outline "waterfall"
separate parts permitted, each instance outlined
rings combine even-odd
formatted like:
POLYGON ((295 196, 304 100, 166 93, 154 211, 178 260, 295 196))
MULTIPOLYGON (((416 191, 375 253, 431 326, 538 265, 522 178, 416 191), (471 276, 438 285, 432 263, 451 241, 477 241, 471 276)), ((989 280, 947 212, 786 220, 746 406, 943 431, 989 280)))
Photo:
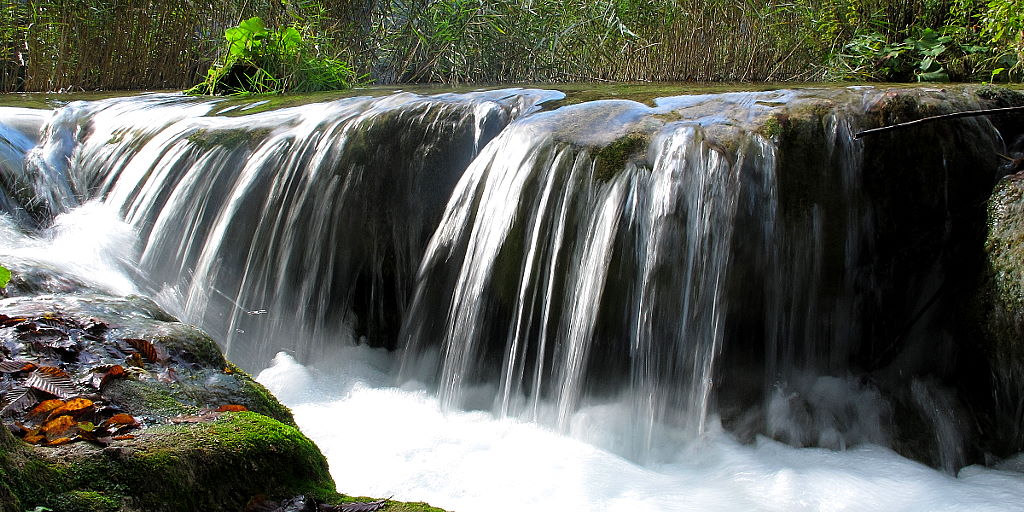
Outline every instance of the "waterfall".
MULTIPOLYGON (((426 95, 406 92, 281 105, 264 100, 199 99, 163 94, 68 103, 50 112, 0 108, 0 206, 26 231, 44 229, 60 215, 99 203, 115 209, 137 235, 135 285, 184 320, 201 326, 222 342, 229 357, 251 370, 263 367, 281 350, 306 363, 319 361, 335 347, 362 344, 397 351, 392 383, 422 381, 448 410, 487 410, 501 418, 533 422, 573 436, 586 429, 580 414, 608 404, 626 404, 630 418, 614 436, 614 452, 647 464, 663 463, 664 446, 693 443, 723 425, 746 441, 764 434, 794 445, 843 449, 866 443, 901 447, 907 421, 923 429, 914 442, 941 447, 929 458, 951 471, 966 461, 971 427, 948 422, 937 411, 959 410, 957 366, 942 360, 957 348, 942 315, 956 310, 950 270, 971 264, 971 223, 990 176, 968 171, 993 159, 1001 140, 992 124, 979 119, 929 133, 961 149, 906 148, 919 162, 894 162, 883 143, 855 141, 852 133, 891 111, 893 94, 872 89, 839 88, 826 90, 749 92, 660 98, 649 103, 621 99, 575 102, 558 91, 519 89, 426 95), (921 196, 909 207, 886 188, 921 196), (896 172, 899 165, 930 170, 927 180, 918 172, 896 172)), ((957 97, 944 108, 971 106, 972 98, 957 97)), ((937 92, 916 91, 923 104, 937 92)))
POLYGON ((317 356, 317 348, 349 338, 360 325, 382 339, 405 307, 402 302, 433 222, 451 187, 473 155, 510 120, 531 110, 536 102, 560 93, 503 92, 427 97, 410 94, 350 99, 246 114, 253 106, 222 106, 221 102, 184 99, 178 96, 146 95, 128 100, 76 102, 57 110, 44 127, 44 142, 28 154, 40 174, 61 183, 57 194, 43 197, 51 213, 63 211, 80 201, 98 199, 118 209, 140 233, 139 264, 151 287, 183 319, 203 326, 224 343, 227 354, 241 364, 257 368, 283 348, 307 359, 317 356))

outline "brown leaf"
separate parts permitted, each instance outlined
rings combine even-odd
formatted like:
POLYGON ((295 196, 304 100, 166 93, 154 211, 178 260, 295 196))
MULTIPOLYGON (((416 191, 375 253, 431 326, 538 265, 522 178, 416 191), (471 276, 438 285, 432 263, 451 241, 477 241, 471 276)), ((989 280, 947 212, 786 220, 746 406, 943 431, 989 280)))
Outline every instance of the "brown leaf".
POLYGON ((60 437, 46 443, 47 446, 57 446, 70 443, 72 439, 68 437, 60 437))
POLYGON ((82 326, 88 337, 99 340, 108 329, 108 325, 101 321, 91 317, 90 322, 82 326))
POLYGON ((50 367, 40 367, 31 373, 25 381, 25 386, 45 392, 63 399, 68 399, 78 394, 78 390, 70 379, 67 374, 58 368, 50 367))
POLYGON ((123 339, 150 363, 157 363, 161 359, 156 348, 153 343, 143 339, 125 338, 127 339, 123 339))
POLYGON ((91 400, 84 398, 75 398, 70 400, 65 404, 52 411, 49 416, 50 419, 65 414, 76 417, 92 409, 94 404, 91 400))
POLYGON ((101 426, 106 427, 114 425, 138 425, 137 419, 128 414, 120 413, 114 415, 101 423, 101 426))
POLYGON ((8 317, 5 315, 3 315, 3 318, 0 318, 0 326, 5 327, 9 327, 25 322, 28 318, 20 317, 8 317))
POLYGON ((242 405, 234 404, 226 404, 228 405, 223 405, 217 408, 214 412, 241 412, 248 411, 248 408, 242 405))
POLYGON ((4 361, 0 363, 0 373, 12 373, 32 371, 32 370, 36 369, 36 365, 30 362, 24 361, 4 361))
POLYGON ((46 441, 46 437, 38 433, 36 433, 31 435, 27 435, 22 439, 26 442, 32 444, 41 444, 46 441))
POLYGON ((115 364, 116 365, 109 365, 93 368, 93 374, 90 378, 90 384, 97 389, 101 389, 110 379, 121 378, 127 376, 123 366, 115 364))
POLYGON ((38 402, 38 398, 31 387, 25 387, 13 389, 7 392, 0 403, 4 405, 0 409, 0 415, 9 412, 21 412, 25 410, 33 404, 38 402))
POLYGON ((32 409, 28 416, 33 417, 44 417, 49 416, 49 413, 65 405, 67 403, 63 400, 57 399, 50 399, 42 402, 32 409))
POLYGON ((39 372, 51 377, 58 378, 64 378, 69 377, 69 374, 62 369, 58 367, 48 366, 41 366, 35 370, 39 372))
POLYGON ((136 436, 132 435, 117 435, 119 436, 115 436, 111 439, 116 440, 126 440, 135 439, 136 436))
POLYGON ((77 422, 70 416, 64 415, 48 421, 41 427, 41 429, 48 439, 55 439, 63 436, 73 429, 77 430, 77 422))

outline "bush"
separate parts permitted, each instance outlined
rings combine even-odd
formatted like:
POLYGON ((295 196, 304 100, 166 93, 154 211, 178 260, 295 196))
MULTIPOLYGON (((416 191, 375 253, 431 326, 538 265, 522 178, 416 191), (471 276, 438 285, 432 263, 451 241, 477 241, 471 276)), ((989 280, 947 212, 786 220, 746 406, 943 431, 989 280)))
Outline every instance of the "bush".
POLYGON ((315 45, 311 45, 299 29, 294 26, 278 29, 268 28, 260 17, 252 17, 225 31, 227 49, 223 60, 211 66, 204 81, 188 90, 187 94, 256 94, 334 90, 350 88, 356 80, 356 74, 349 64, 338 59, 319 55, 315 45))

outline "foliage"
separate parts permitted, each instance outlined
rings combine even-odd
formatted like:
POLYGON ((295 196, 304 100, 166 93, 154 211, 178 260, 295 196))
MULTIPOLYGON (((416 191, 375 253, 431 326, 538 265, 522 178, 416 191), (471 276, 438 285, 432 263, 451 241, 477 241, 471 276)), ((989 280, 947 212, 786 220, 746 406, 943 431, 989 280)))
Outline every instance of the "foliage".
POLYGON ((1011 0, 954 0, 947 8, 940 27, 935 29, 919 24, 910 25, 901 39, 896 39, 898 32, 888 25, 874 21, 857 33, 839 51, 832 53, 827 66, 827 78, 878 81, 943 81, 1002 80, 1019 79, 1021 62, 1020 40, 1024 17, 1019 8, 1010 8, 1011 0))
POLYGON ((5 267, 0 266, 0 288, 5 288, 10 281, 12 275, 10 270, 5 267))
POLYGON ((278 29, 268 28, 260 17, 252 17, 226 30, 224 36, 227 42, 227 50, 223 61, 210 67, 205 80, 187 92, 194 94, 232 94, 297 92, 342 89, 352 86, 355 73, 349 65, 339 59, 318 55, 315 47, 309 43, 294 25, 278 29))
POLYGON ((324 0, 167 0, 154 4, 146 0, 21 0, 5 2, 0 10, 0 90, 130 89, 144 87, 182 88, 204 81, 206 92, 294 90, 335 87, 364 75, 379 83, 412 82, 461 83, 540 81, 762 81, 835 79, 872 80, 961 80, 1018 81, 1024 77, 1024 11, 1017 0, 722 0, 415 0, 328 2, 324 0))

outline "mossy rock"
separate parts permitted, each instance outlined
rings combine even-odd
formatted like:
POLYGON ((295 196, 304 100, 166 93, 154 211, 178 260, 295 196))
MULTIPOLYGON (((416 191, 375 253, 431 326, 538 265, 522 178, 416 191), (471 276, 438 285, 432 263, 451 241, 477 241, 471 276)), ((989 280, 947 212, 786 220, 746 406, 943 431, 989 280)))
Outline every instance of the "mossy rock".
POLYGON ((223 413, 212 421, 165 425, 144 429, 134 439, 119 441, 104 448, 82 442, 54 448, 30 448, 3 431, 0 452, 4 464, 0 465, 0 510, 18 512, 40 506, 60 512, 137 510, 158 511, 240 511, 252 497, 259 495, 287 497, 302 494, 325 500, 337 499, 326 461, 315 445, 295 428, 254 412, 223 413))
POLYGON ((979 292, 979 316, 982 324, 980 348, 988 358, 994 379, 994 388, 991 394, 996 399, 995 413, 991 419, 996 451, 1009 453, 1024 448, 1024 433, 1018 420, 1024 409, 1018 400, 1024 387, 1024 173, 1004 177, 996 186, 988 204, 988 235, 985 241, 986 271, 979 292))
POLYGON ((141 430, 135 439, 121 441, 104 448, 82 443, 54 448, 37 448, 38 453, 63 484, 36 504, 59 510, 79 510, 79 505, 88 499, 97 505, 112 506, 111 510, 189 511, 194 510, 240 510, 255 495, 288 496, 303 494, 324 499, 335 495, 334 485, 329 475, 326 461, 316 446, 295 428, 257 413, 223 413, 212 421, 162 425, 141 430))
POLYGON ((603 182, 609 181, 625 168, 627 162, 633 159, 638 159, 646 149, 649 143, 650 136, 642 133, 631 133, 616 140, 597 151, 595 158, 594 176, 596 180, 603 182))
MULTIPOLYGON (((104 327, 75 337, 77 359, 60 363, 75 381, 81 395, 133 415, 143 427, 130 433, 135 438, 119 440, 105 446, 82 441, 56 447, 31 446, 11 436, 6 425, 0 431, 0 510, 21 511, 42 505, 55 511, 176 510, 239 510, 256 494, 285 497, 303 494, 323 499, 336 497, 325 459, 313 443, 296 429, 291 413, 250 376, 226 360, 212 339, 197 328, 177 322, 147 299, 135 297, 120 298, 99 295, 18 297, 0 300, 0 310, 9 316, 58 321, 70 334, 87 323, 104 327), (131 364, 112 358, 124 353, 125 339, 146 339, 166 353, 166 360, 131 364), (119 378, 90 389, 89 377, 93 367, 119 363, 132 370, 129 377, 119 378), (244 406, 248 411, 219 413, 206 411, 228 404, 244 406), (156 376, 173 370, 173 378, 156 376)), ((20 341, 17 329, 4 326, 4 357, 31 360, 35 352, 20 341)), ((42 353, 37 364, 50 364, 42 353)))

